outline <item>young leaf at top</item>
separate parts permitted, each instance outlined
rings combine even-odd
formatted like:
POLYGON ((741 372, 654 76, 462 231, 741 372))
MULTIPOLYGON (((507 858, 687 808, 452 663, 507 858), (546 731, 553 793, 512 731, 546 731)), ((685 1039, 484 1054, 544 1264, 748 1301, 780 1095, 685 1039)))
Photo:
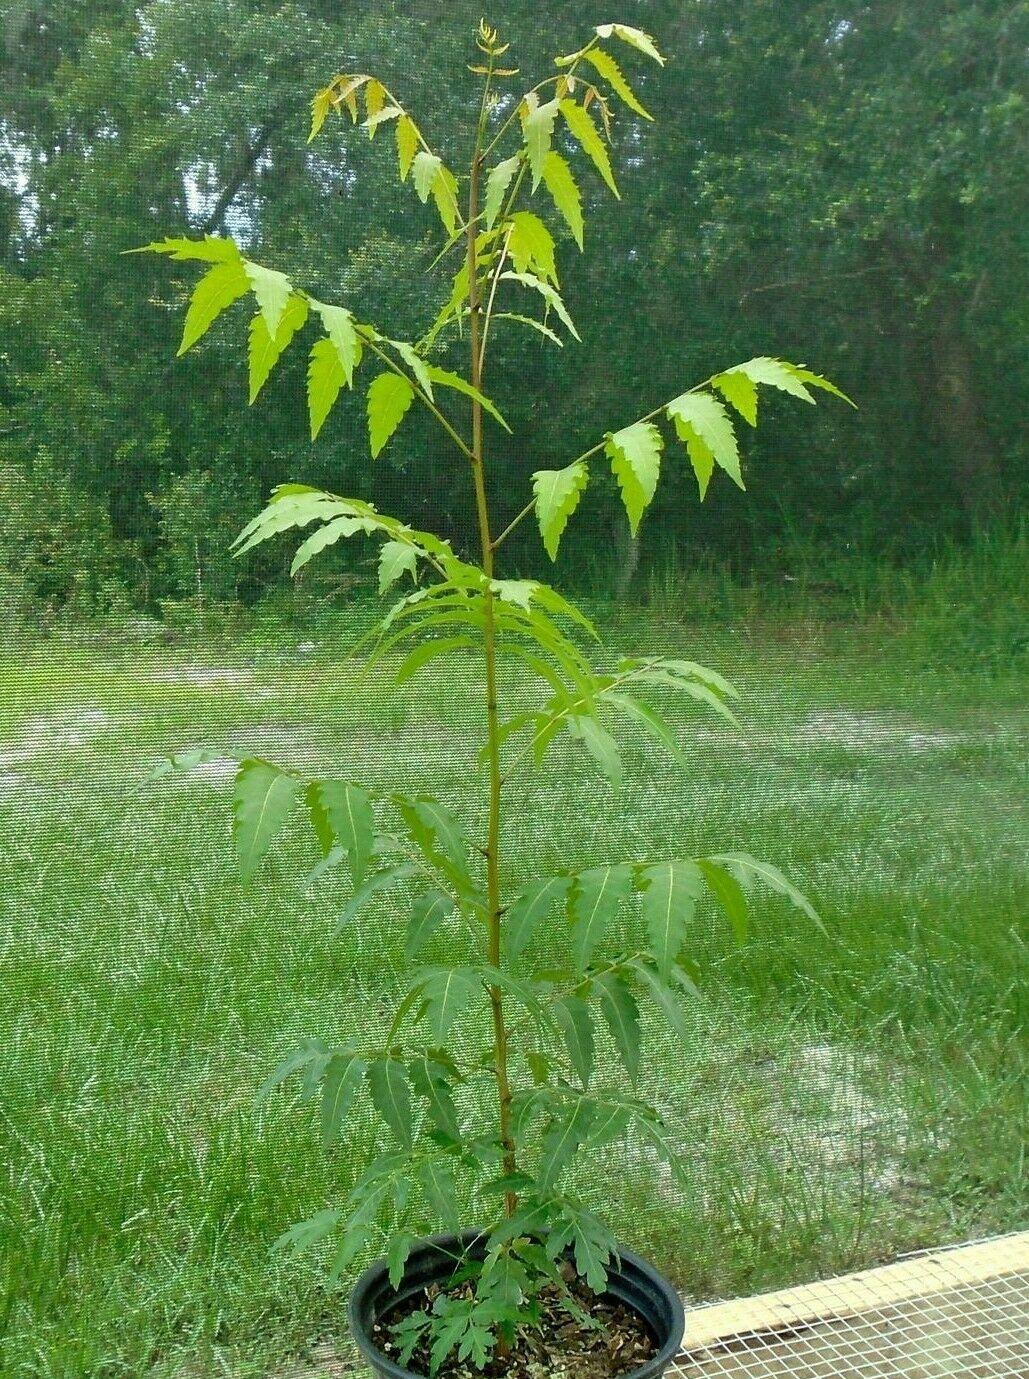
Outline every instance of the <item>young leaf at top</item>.
POLYGON ((250 879, 291 813, 300 789, 300 783, 297 778, 260 759, 249 759, 241 763, 236 776, 233 794, 233 839, 244 881, 250 879))
POLYGON ((429 197, 432 193, 437 176, 442 166, 442 161, 439 156, 422 149, 413 158, 413 173, 415 190, 423 204, 427 202, 429 197))
POLYGON ((538 523, 544 546, 552 561, 556 561, 561 536, 578 505, 588 482, 588 467, 580 460, 559 471, 538 471, 531 476, 538 523))
POLYGON ((653 116, 645 108, 634 93, 617 62, 610 54, 599 48, 589 48, 583 54, 583 59, 590 63, 628 107, 648 120, 653 120, 653 116))
POLYGON ((585 153, 590 157, 603 179, 615 196, 621 198, 616 184, 607 148, 602 139, 587 110, 572 99, 565 99, 560 102, 560 109, 570 131, 585 153))
POLYGON ((413 387, 407 379, 393 372, 386 372, 377 376, 369 387, 367 399, 367 411, 371 456, 376 459, 396 430, 414 400, 415 395, 413 387))
POLYGON ((654 497, 660 472, 660 463, 663 441, 660 431, 653 423, 641 421, 608 436, 605 447, 621 491, 632 534, 635 536, 644 511, 654 497))
POLYGON ((499 215, 512 180, 521 163, 521 154, 517 154, 496 165, 487 176, 484 207, 487 229, 492 229, 499 215))
POLYGON ((517 211, 510 217, 509 255, 518 272, 534 271, 544 280, 558 285, 554 239, 546 225, 533 212, 517 211))
POLYGON ((657 47, 654 39, 647 33, 637 28, 618 23, 609 23, 597 26, 595 31, 601 39, 607 39, 613 36, 639 51, 650 57, 660 65, 664 66, 665 60, 657 47))
POLYGON ((552 149, 547 154, 542 167, 542 179, 554 202, 555 206, 566 222, 581 252, 584 247, 584 223, 581 198, 578 186, 567 162, 559 153, 552 149))
POLYGON ((402 114, 396 125, 396 138, 399 172, 402 181, 406 181, 410 171, 419 146, 419 138, 417 126, 409 116, 402 114))
POLYGON ((543 176, 545 162, 551 147, 554 129, 558 113, 558 104, 555 99, 546 103, 531 106, 524 111, 522 121, 526 153, 532 175, 533 191, 537 188, 543 176))

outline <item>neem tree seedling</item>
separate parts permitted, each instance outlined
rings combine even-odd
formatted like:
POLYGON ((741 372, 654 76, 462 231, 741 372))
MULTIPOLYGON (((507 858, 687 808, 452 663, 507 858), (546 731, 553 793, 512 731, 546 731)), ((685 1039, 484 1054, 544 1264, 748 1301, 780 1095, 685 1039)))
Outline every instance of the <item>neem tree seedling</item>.
POLYGON ((380 593, 409 578, 416 585, 391 606, 372 635, 369 659, 405 683, 439 658, 459 654, 462 676, 479 666, 486 836, 470 839, 458 818, 429 794, 381 797, 349 779, 304 780, 263 760, 243 761, 234 788, 234 837, 244 875, 251 876, 294 810, 305 810, 327 867, 346 866, 352 887, 342 923, 355 924, 372 898, 389 888, 407 897, 409 982, 383 1037, 332 1048, 313 1042, 287 1061, 269 1084, 297 1072, 320 1097, 325 1142, 336 1140, 359 1093, 369 1095, 390 1146, 363 1169, 347 1202, 293 1228, 287 1238, 299 1247, 337 1234, 336 1276, 381 1237, 395 1286, 417 1240, 405 1223, 430 1216, 449 1227, 485 1222, 485 1252, 463 1292, 411 1313, 395 1331, 401 1364, 425 1347, 432 1373, 453 1360, 483 1367, 534 1321, 541 1288, 558 1289, 580 1321, 583 1310, 569 1292, 567 1260, 590 1291, 603 1294, 617 1249, 610 1230, 565 1184, 572 1155, 602 1148, 632 1129, 676 1168, 676 1146, 636 1085, 642 1064, 640 999, 653 1002, 685 1039, 682 1001, 695 987, 685 943, 692 914, 706 892, 722 908, 736 936, 745 935, 751 884, 763 882, 815 918, 806 899, 772 866, 743 854, 620 860, 537 879, 513 895, 504 890, 503 850, 509 783, 564 735, 574 737, 608 777, 618 778, 619 752, 609 721, 626 717, 676 755, 676 735, 645 696, 652 688, 679 693, 733 722, 734 689, 718 674, 683 658, 626 656, 609 669, 595 670, 582 647, 600 639, 590 620, 553 588, 536 580, 500 578, 497 559, 511 531, 532 516, 552 561, 596 465, 611 465, 633 534, 656 493, 667 429, 684 444, 703 499, 716 468, 744 487, 732 410, 754 427, 762 384, 813 403, 812 388, 843 394, 809 369, 766 356, 725 369, 602 438, 561 469, 536 471, 522 512, 498 534, 490 517, 487 428, 511 428, 485 389, 490 347, 499 330, 533 330, 546 344, 577 333, 559 290, 556 240, 546 214, 583 250, 584 204, 568 157, 581 155, 617 197, 609 147, 616 99, 641 119, 650 117, 613 56, 618 45, 663 64, 654 40, 636 28, 608 23, 523 96, 507 94, 517 76, 495 31, 482 24, 478 36, 481 100, 470 162, 459 181, 391 90, 369 74, 339 75, 313 99, 312 140, 331 116, 349 113, 371 136, 392 125, 401 179, 438 210, 446 238, 439 259, 455 258, 451 291, 421 340, 395 340, 345 306, 316 300, 282 272, 253 263, 228 238, 166 239, 148 250, 210 265, 192 293, 179 354, 191 348, 230 304, 253 293, 257 309, 249 328, 250 402, 303 328, 315 327, 306 380, 312 438, 317 438, 341 392, 366 376, 370 455, 379 456, 415 403, 431 414, 467 475, 479 538, 478 563, 459 555, 447 540, 379 512, 369 502, 285 483, 237 538, 238 555, 290 529, 311 528, 292 561, 294 574, 338 541, 362 534, 378 541, 380 593), (505 716, 497 668, 506 659, 531 674, 540 694, 536 709, 505 716), (559 970, 534 971, 525 956, 542 925, 564 932, 560 912, 567 913, 565 960, 559 970), (419 958, 444 920, 461 924, 467 942, 454 961, 419 966, 419 958), (469 1064, 459 1056, 455 1031, 478 1015, 492 1031, 489 1056, 469 1064), (615 956, 596 956, 611 921, 638 910, 639 944, 615 956), (595 1033, 607 1028, 626 1079, 596 1078, 595 1033), (436 361, 456 352, 466 360, 464 373, 436 361))

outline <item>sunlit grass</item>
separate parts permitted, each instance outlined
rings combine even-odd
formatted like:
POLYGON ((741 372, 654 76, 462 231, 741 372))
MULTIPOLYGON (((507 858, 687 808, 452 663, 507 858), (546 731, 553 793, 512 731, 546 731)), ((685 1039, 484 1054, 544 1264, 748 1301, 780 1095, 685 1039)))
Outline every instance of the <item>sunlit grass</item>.
MULTIPOLYGON (((249 637, 242 650, 43 644, 0 664, 0 1030, 6 1071, 0 1096, 0 1371, 4 1376, 261 1375, 317 1338, 343 1335, 342 1294, 324 1292, 316 1260, 269 1255, 268 1245, 284 1227, 344 1193, 375 1124, 359 1112, 339 1153, 324 1156, 311 1109, 282 1095, 258 1110, 253 1093, 271 1066, 303 1037, 378 1032, 402 977, 399 918, 385 907, 337 938, 332 935, 346 887, 302 891, 313 849, 298 824, 250 890, 239 886, 228 841, 226 763, 186 777, 150 778, 161 755, 203 745, 226 759, 255 753, 308 772, 333 772, 384 788, 431 788, 476 824, 475 688, 460 660, 404 692, 357 680, 334 637, 298 656, 294 639, 249 637)), ((818 901, 829 939, 774 902, 761 905, 751 946, 735 951, 710 915, 698 922, 694 946, 708 976, 685 1049, 655 1020, 646 1082, 682 1138, 692 1190, 675 1190, 632 1142, 581 1178, 627 1242, 645 1249, 694 1296, 753 1288, 864 1263, 899 1250, 1006 1228, 1025 1218, 1019 1171, 1024 1137, 1025 790, 1024 727, 1010 685, 870 653, 842 655, 787 634, 766 640, 658 624, 614 624, 614 642, 695 654, 737 680, 745 692, 745 738, 697 715, 680 718, 687 766, 673 768, 643 739, 626 743, 627 784, 615 795, 569 747, 556 750, 544 776, 513 787, 532 819, 506 839, 509 885, 577 860, 666 856, 736 846, 777 861, 818 901)), ((459 940, 449 933, 427 957, 446 957, 459 940)), ((535 956, 560 951, 559 932, 535 956)))

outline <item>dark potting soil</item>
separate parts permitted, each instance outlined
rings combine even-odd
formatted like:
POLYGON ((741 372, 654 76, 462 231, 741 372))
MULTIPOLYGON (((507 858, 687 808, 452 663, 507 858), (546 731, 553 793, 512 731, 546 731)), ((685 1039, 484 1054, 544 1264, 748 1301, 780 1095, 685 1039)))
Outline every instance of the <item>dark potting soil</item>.
MULTIPOLYGON (((526 1379, 620 1379, 644 1364, 655 1353, 654 1339, 634 1310, 610 1298, 598 1298, 574 1281, 568 1287, 576 1303, 599 1325, 587 1328, 568 1314, 555 1287, 540 1293, 541 1326, 521 1329, 512 1348, 501 1358, 494 1357, 484 1370, 477 1369, 469 1362, 458 1361, 453 1354, 438 1371, 438 1379, 526 1379)), ((390 1328, 415 1311, 430 1307, 441 1291, 436 1286, 389 1315, 372 1332, 376 1346, 396 1361, 398 1348, 391 1338, 390 1328)), ((417 1375, 429 1375, 429 1346, 420 1344, 406 1367, 417 1375)), ((448 1291, 454 1299, 470 1296, 467 1284, 448 1291)))

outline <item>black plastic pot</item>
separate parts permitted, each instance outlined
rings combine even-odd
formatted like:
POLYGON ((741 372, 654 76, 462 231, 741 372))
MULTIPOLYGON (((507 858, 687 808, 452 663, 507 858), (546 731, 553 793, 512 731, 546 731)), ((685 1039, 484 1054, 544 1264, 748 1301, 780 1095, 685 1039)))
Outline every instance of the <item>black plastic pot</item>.
MULTIPOLYGON (((398 1307, 423 1292, 428 1284, 446 1284, 460 1258, 482 1258, 485 1238, 473 1231, 458 1235, 429 1237, 412 1250, 399 1289, 391 1286, 385 1261, 379 1261, 364 1272, 354 1288, 349 1305, 349 1324, 357 1346, 379 1379, 420 1379, 391 1360, 374 1344, 375 1326, 398 1307)), ((645 1261, 628 1250, 620 1250, 620 1266, 613 1261, 609 1273, 608 1294, 629 1307, 641 1318, 656 1342, 657 1352, 643 1365, 628 1373, 623 1379, 662 1379, 681 1345, 685 1324, 683 1306, 675 1289, 645 1261)))

